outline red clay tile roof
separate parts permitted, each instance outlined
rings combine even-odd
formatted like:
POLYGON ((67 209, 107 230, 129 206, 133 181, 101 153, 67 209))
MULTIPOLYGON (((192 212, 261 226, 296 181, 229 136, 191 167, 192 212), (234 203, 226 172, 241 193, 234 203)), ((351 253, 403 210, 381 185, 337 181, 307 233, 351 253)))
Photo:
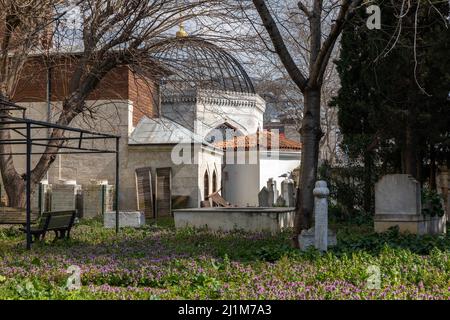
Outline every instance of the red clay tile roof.
POLYGON ((272 150, 272 140, 274 144, 273 150, 301 150, 302 148, 301 143, 290 139, 286 138, 284 134, 278 134, 278 143, 279 145, 277 149, 275 145, 277 143, 275 133, 265 130, 254 134, 245 136, 237 136, 231 139, 218 142, 214 143, 215 146, 224 150, 230 149, 232 148, 236 150, 237 148, 242 149, 249 150, 249 148, 255 148, 258 146, 257 141, 259 136, 259 147, 262 149, 272 150))

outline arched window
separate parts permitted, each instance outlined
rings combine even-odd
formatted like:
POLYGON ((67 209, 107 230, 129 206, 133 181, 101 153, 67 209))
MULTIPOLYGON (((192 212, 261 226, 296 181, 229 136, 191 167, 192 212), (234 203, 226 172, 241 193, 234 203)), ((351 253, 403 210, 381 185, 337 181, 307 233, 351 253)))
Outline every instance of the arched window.
POLYGON ((209 192, 209 177, 208 172, 206 169, 204 176, 204 199, 205 201, 208 200, 209 192))
POLYGON ((217 191, 217 179, 216 170, 214 170, 212 180, 212 191, 213 193, 217 191))

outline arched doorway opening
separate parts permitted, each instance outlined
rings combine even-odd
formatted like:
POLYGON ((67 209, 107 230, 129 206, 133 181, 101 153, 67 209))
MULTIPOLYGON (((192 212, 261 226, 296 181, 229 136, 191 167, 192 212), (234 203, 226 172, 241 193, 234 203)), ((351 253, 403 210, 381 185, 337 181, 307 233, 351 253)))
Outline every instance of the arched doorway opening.
POLYGON ((205 201, 208 200, 209 192, 209 175, 207 170, 205 170, 204 179, 204 199, 205 201))
POLYGON ((217 177, 216 170, 214 170, 212 180, 212 193, 216 192, 218 190, 217 181, 217 177))

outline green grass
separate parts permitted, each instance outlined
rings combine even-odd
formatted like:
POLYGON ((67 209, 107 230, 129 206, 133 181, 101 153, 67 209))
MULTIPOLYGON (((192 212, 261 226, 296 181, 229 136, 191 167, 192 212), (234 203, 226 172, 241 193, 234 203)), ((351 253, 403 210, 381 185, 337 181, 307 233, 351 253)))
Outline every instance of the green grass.
POLYGON ((380 234, 374 234, 370 225, 336 224, 332 226, 338 232, 338 246, 323 254, 313 250, 302 253, 290 246, 291 232, 287 231, 277 235, 245 233, 241 231, 212 233, 205 230, 189 229, 175 230, 172 218, 154 220, 142 229, 123 228, 117 236, 113 230, 103 228, 99 218, 81 222, 74 228, 71 240, 52 242, 52 234, 46 242, 34 244, 31 252, 24 250, 24 235, 15 227, 0 227, 0 298, 5 299, 430 299, 434 298, 445 299, 450 297, 450 236, 429 236, 401 235, 395 230, 380 234), (67 268, 72 265, 79 266, 81 270, 81 288, 72 291, 66 288, 68 276, 67 268), (374 266, 380 269, 380 289, 370 289, 367 284, 374 266))

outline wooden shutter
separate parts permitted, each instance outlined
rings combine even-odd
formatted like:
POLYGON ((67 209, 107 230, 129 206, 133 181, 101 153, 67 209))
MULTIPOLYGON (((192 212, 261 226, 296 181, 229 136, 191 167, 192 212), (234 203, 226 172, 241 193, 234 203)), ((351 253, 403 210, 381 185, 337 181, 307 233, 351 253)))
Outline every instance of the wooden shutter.
POLYGON ((145 217, 148 218, 154 218, 153 201, 153 193, 152 182, 151 167, 144 167, 142 168, 137 168, 135 171, 136 180, 137 202, 138 210, 144 211, 145 217))
POLYGON ((156 217, 167 216, 171 215, 171 167, 167 168, 156 168, 156 191, 155 195, 156 201, 156 217))

